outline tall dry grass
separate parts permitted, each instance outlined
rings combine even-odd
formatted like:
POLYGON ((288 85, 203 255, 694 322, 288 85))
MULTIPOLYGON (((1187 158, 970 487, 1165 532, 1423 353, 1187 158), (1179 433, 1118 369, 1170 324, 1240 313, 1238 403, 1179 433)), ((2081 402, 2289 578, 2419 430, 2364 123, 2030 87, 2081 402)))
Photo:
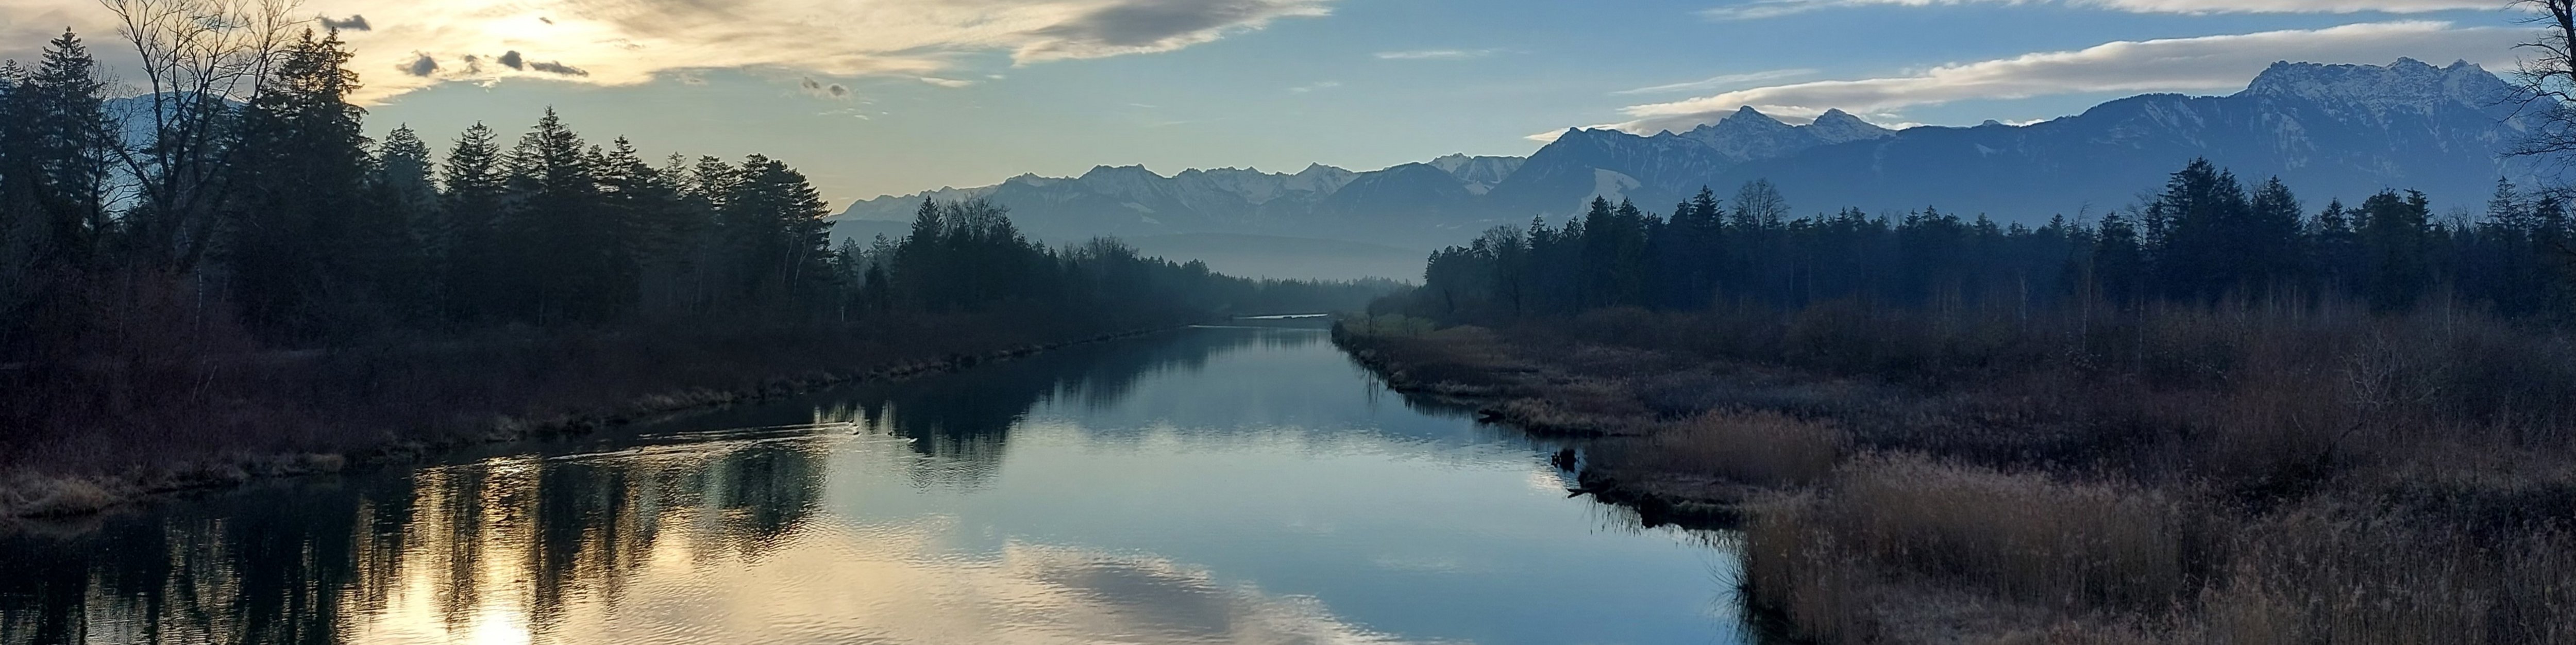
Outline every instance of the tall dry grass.
POLYGON ((1832 473, 1848 442, 1840 428, 1830 421, 1804 419, 1769 410, 1719 410, 1661 426, 1645 439, 1603 446, 1608 461, 1649 471, 1705 474, 1729 481, 1760 486, 1805 486, 1819 482, 1832 473))
POLYGON ((2042 311, 1883 308, 1846 300, 1789 312, 1739 308, 1679 314, 1620 308, 1502 329, 1517 355, 1541 357, 1594 379, 1627 383, 1664 430, 1596 452, 1603 467, 1709 475, 1785 491, 1744 509, 1743 546, 1747 602, 1785 619, 1794 637, 1822 642, 2576 643, 2576 482, 2576 347, 2565 328, 2437 308, 2389 316, 2346 302, 2252 302, 2042 311), (1591 346, 1662 357, 1584 368, 1591 346))

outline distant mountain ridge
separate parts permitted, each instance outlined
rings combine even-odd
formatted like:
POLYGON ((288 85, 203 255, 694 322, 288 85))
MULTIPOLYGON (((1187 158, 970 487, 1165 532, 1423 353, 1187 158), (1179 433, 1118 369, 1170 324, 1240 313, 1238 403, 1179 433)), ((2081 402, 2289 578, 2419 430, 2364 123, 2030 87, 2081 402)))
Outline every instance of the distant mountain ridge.
POLYGON ((841 219, 905 220, 922 199, 988 198, 1010 207, 1026 230, 1045 239, 1216 233, 1335 239, 1425 249, 1464 241, 1488 226, 1571 215, 1594 196, 1633 200, 1660 211, 1706 185, 1725 193, 1747 180, 1766 177, 1780 187, 1800 213, 1854 207, 1875 213, 1932 207, 2024 222, 2122 207, 2193 157, 2207 157, 2251 180, 2278 175, 2315 209, 2330 197, 2351 203, 2387 187, 2422 189, 2442 207, 2480 204, 2498 176, 2524 180, 2531 174, 2523 162, 2498 156, 2519 139, 2532 116, 2519 112, 2521 90, 2471 63, 2439 67, 2401 58, 2386 66, 2281 62, 2268 67, 2242 91, 2227 96, 2141 95, 2105 102, 2080 114, 2028 125, 1928 126, 1889 131, 1836 108, 1801 126, 1783 123, 1749 107, 1687 132, 1639 135, 1609 130, 1572 129, 1527 157, 1453 155, 1361 173, 1317 164, 1293 174, 1244 169, 1188 170, 1166 178, 1138 166, 1098 167, 1075 178, 1016 177, 993 186, 880 197, 852 204, 841 219))

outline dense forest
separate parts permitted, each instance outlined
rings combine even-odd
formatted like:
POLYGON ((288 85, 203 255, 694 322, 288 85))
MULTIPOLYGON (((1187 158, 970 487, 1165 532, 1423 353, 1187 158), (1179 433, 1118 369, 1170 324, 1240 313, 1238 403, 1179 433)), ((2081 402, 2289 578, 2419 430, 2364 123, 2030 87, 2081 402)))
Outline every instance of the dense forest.
POLYGON ((1559 457, 1580 470, 1578 491, 1634 506, 1647 521, 1700 521, 1741 528, 1741 599, 1763 627, 1788 642, 2300 643, 2574 643, 2570 567, 2576 372, 2569 341, 2575 235, 2563 193, 2499 185, 2481 214, 2461 207, 2441 217, 2420 193, 2393 190, 2312 208, 2278 179, 2250 183, 2206 160, 2192 160, 2133 208, 2024 226, 1935 210, 1876 217, 1852 210, 1795 219, 1770 183, 1751 181, 1726 202, 1708 189, 1662 216, 1600 199, 1576 220, 1500 229, 1431 255, 1424 288, 1373 303, 1373 316, 1337 327, 1337 340, 1402 392, 1477 406, 1485 419, 1590 439, 1559 457))
POLYGON ((2382 310, 2405 310, 2433 298, 2514 317, 2569 314, 2570 296, 2563 258, 2573 233, 2563 198, 2502 183, 2481 216, 2436 217, 2421 193, 2385 190, 2353 207, 2335 199, 2312 212, 2277 178, 2253 187, 2205 160, 2195 160, 2169 178, 2163 191, 2142 205, 2091 220, 2054 217, 2045 225, 1999 224, 1983 215, 1967 218, 1930 208, 1893 217, 1854 210, 1790 219, 1788 206, 1769 182, 1748 182, 1727 204, 1707 189, 1662 217, 1596 198, 1587 214, 1558 226, 1535 220, 1525 229, 1498 226, 1467 246, 1447 248, 1431 255, 1424 289, 1402 307, 1406 313, 1461 320, 1496 320, 1624 306, 1676 311, 1749 304, 1792 310, 1820 302, 1848 299, 1893 306, 2030 308, 2074 304, 2118 307, 2147 302, 2304 302, 2323 297, 2356 298, 2382 310))
POLYGON ((461 133, 441 156, 407 126, 373 142, 362 134, 363 109, 346 102, 358 82, 336 35, 307 33, 280 52, 272 77, 244 103, 193 102, 154 96, 114 102, 146 114, 118 114, 83 43, 67 31, 35 68, 0 67, 0 240, 10 261, 0 276, 0 310, 15 331, 0 340, 0 356, 23 359, 79 350, 101 321, 153 313, 112 310, 146 304, 128 290, 176 287, 194 319, 223 307, 259 340, 288 347, 343 342, 395 329, 444 330, 495 324, 598 325, 641 318, 708 315, 844 321, 895 308, 975 309, 1000 300, 1031 299, 1067 306, 1182 302, 1211 309, 1305 308, 1325 305, 1326 286, 1227 278, 1190 266, 1141 257, 1110 241, 1055 251, 1025 239, 1000 209, 984 204, 927 204, 908 238, 830 248, 826 205, 803 175, 782 161, 754 154, 735 163, 712 157, 649 159, 622 137, 604 146, 589 143, 550 110, 512 145, 481 124, 461 133), (124 124, 171 110, 161 126, 127 140, 124 124))
POLYGON ((475 124, 436 151, 420 133, 398 126, 378 141, 366 136, 348 51, 335 33, 305 30, 270 47, 217 50, 167 34, 126 34, 145 60, 145 94, 121 98, 81 39, 66 30, 34 65, 0 64, 0 394, 0 464, 49 459, 28 448, 116 433, 133 435, 80 452, 114 453, 127 442, 164 446, 274 426, 368 425, 352 415, 403 425, 443 422, 392 416, 417 402, 447 414, 527 414, 681 387, 725 389, 779 374, 980 353, 1241 314, 1351 309, 1397 285, 1242 279, 1139 254, 1113 239, 1054 248, 1020 234, 1002 208, 983 202, 924 203, 907 237, 832 245, 827 205, 804 175, 778 158, 648 157, 626 138, 592 144, 550 109, 512 143, 494 128, 475 124), (646 356, 685 361, 650 376, 554 397, 540 392, 646 356))

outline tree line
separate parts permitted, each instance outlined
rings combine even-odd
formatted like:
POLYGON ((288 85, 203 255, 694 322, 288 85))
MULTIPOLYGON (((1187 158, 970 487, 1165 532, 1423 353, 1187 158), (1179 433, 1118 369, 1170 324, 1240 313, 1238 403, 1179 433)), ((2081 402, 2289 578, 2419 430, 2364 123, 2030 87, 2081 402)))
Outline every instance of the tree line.
POLYGON ((2438 297, 2512 316, 2566 315, 2572 304, 2566 258, 2575 235, 2562 197, 2501 182, 2483 214, 2436 218, 2421 192, 2385 190, 2351 207, 2336 199, 2311 212, 2277 177, 2253 186, 2202 158, 2169 176, 2164 189, 2145 203, 2095 219, 2056 217, 2036 227, 1927 209, 1874 217, 1856 209, 1794 218, 1775 186, 1763 180, 1750 181, 1724 202, 1707 188, 1662 216, 1596 197, 1587 213, 1556 226, 1537 218, 1526 227, 1494 227, 1469 244, 1432 253, 1421 291, 1397 304, 1411 313, 1456 319, 1502 319, 1627 306, 1672 310, 1744 305, 1795 308, 1827 300, 1852 299, 1905 307, 2042 307, 2083 302, 2117 307, 2149 302, 2212 302, 2225 298, 2282 301, 2335 297, 2359 300, 2383 310, 2406 309, 2438 297))
POLYGON ((622 136, 603 145, 587 140, 550 109, 513 142, 479 123, 444 144, 442 153, 406 125, 372 141, 362 127, 366 111, 348 100, 360 84, 337 33, 307 30, 265 49, 170 62, 152 55, 184 50, 129 29, 146 61, 146 95, 112 100, 97 61, 71 31, 51 41, 35 65, 0 64, 0 343, 0 359, 61 358, 133 341, 140 328, 233 329, 272 347, 327 345, 406 331, 441 333, 506 326, 593 327, 677 318, 797 323, 848 322, 903 312, 973 312, 1004 305, 1228 310, 1346 306, 1386 286, 1245 280, 1137 254, 1112 240, 1057 250, 1027 239, 991 203, 926 204, 909 237, 831 246, 827 205, 803 173, 769 156, 649 158, 622 136), (211 81, 224 73, 252 76, 237 92, 211 81))

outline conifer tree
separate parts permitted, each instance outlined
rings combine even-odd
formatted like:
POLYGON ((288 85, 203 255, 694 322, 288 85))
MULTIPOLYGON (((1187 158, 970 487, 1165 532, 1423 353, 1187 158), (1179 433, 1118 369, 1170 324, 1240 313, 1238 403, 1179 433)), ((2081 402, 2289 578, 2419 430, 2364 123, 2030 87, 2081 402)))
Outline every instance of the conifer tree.
POLYGON ((2356 234, 2365 264, 2367 297, 2374 307, 2384 310, 2406 309, 2415 305, 2432 278, 2430 245, 2436 240, 2431 229, 2428 202, 2420 192, 2410 191, 2402 197, 2394 191, 2384 191, 2367 199, 2360 208, 2360 225, 2356 234))
POLYGON ((501 277, 507 261, 500 227, 506 206, 507 178, 494 130, 479 122, 463 132, 443 160, 439 170, 444 188, 438 207, 445 217, 448 245, 438 272, 442 277, 445 315, 451 321, 470 321, 498 314, 494 303, 503 287, 501 277))
POLYGON ((375 270, 388 265, 408 227, 383 209, 369 208, 364 199, 372 164, 361 128, 362 109, 346 102, 358 79, 344 67, 350 56, 334 32, 317 36, 308 31, 287 48, 259 95, 243 108, 234 138, 237 149, 228 170, 236 192, 226 208, 230 234, 224 257, 234 276, 234 295, 251 327, 274 338, 301 342, 357 324, 363 310, 381 299, 382 275, 375 270))

